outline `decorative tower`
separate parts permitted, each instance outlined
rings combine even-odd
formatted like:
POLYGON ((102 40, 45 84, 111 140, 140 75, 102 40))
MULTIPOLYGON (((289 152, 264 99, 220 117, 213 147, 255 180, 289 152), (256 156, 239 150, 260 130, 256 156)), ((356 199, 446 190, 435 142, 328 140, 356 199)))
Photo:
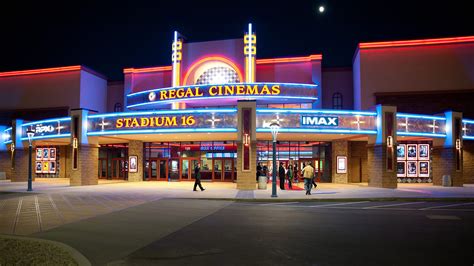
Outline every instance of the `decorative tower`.
POLYGON ((250 22, 248 26, 248 31, 244 36, 244 44, 245 66, 245 82, 250 83, 255 82, 255 77, 256 55, 256 36, 254 32, 252 32, 252 25, 250 22))
MULTIPOLYGON (((174 37, 172 45, 172 85, 173 87, 177 87, 181 85, 181 80, 180 82, 181 74, 181 67, 182 53, 182 49, 183 43, 182 38, 178 38, 178 32, 174 30, 174 37)), ((172 109, 184 109, 185 107, 185 103, 176 102, 172 104, 172 109)))

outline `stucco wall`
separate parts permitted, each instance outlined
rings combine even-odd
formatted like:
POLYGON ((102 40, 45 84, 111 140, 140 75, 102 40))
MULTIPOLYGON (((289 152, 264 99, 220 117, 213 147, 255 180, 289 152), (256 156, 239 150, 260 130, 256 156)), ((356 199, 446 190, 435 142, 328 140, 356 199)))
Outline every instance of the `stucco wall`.
POLYGON ((355 66, 357 63, 357 56, 360 56, 360 72, 361 91, 358 95, 356 90, 355 109, 367 109, 376 104, 375 103, 374 93, 391 92, 438 91, 461 90, 470 90, 474 89, 474 43, 460 43, 456 44, 432 45, 419 46, 366 49, 359 50, 354 61, 355 66))
POLYGON ((106 112, 107 108, 107 80, 101 77, 95 75, 81 69, 80 90, 80 108, 83 108, 97 111, 101 113, 106 112))
POLYGON ((338 92, 342 94, 343 98, 343 105, 342 109, 351 110, 353 109, 353 77, 351 68, 322 68, 322 85, 323 89, 322 96, 322 107, 325 109, 333 109, 333 95, 338 92))

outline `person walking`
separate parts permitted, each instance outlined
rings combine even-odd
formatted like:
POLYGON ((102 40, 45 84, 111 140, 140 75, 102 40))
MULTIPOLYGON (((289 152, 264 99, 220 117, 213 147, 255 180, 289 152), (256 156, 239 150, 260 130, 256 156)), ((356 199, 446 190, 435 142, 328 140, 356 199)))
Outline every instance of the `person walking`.
POLYGON ((289 165, 287 173, 287 175, 289 187, 290 191, 292 188, 292 181, 294 173, 293 168, 293 166, 291 165, 289 165))
POLYGON ((299 181, 300 173, 299 173, 297 164, 295 162, 293 169, 294 181, 295 183, 299 183, 299 181))
POLYGON ((280 187, 281 190, 285 190, 284 183, 285 185, 285 168, 283 166, 283 162, 280 162, 278 173, 279 173, 280 187))
POLYGON ((312 187, 313 185, 315 189, 317 187, 316 180, 316 174, 313 174, 312 185, 312 187))
POLYGON ((196 188, 198 185, 202 192, 203 191, 206 190, 202 187, 201 182, 201 176, 200 172, 201 166, 200 168, 200 163, 197 163, 196 167, 194 168, 195 180, 194 187, 193 191, 197 191, 196 188))
POLYGON ((314 169, 311 164, 311 162, 304 167, 302 171, 303 171, 304 183, 306 191, 306 195, 311 195, 312 183, 312 181, 314 177, 314 169))
POLYGON ((256 180, 258 183, 259 176, 263 175, 262 174, 262 167, 260 163, 258 163, 256 171, 256 180))

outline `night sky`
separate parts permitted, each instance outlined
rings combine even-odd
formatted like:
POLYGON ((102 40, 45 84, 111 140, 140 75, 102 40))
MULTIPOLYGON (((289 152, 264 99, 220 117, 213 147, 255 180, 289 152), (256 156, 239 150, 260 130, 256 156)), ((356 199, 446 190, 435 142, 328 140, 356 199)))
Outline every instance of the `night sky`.
POLYGON ((122 80, 122 68, 170 65, 170 48, 173 30, 177 30, 187 37, 187 42, 241 38, 249 22, 253 23, 257 36, 257 58, 296 56, 323 53, 323 65, 327 67, 339 67, 350 66, 358 42, 474 35, 472 12, 466 1, 343 1, 248 1, 244 0, 230 1, 189 1, 169 0, 165 1, 109 1, 79 2, 65 1, 55 4, 38 1, 32 5, 20 0, 11 6, 3 6, 0 10, 1 32, 0 71, 18 70, 83 64, 105 75, 111 80, 122 80), (320 4, 326 7, 325 14, 319 14, 317 10, 320 4))

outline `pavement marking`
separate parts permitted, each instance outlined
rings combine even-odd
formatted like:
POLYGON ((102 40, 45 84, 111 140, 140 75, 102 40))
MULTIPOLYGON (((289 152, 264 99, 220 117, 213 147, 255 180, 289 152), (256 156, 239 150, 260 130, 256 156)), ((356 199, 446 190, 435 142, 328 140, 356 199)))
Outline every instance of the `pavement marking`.
POLYGON ((447 215, 427 215, 427 218, 431 219, 440 220, 461 220, 461 218, 457 216, 447 215))
POLYGON ((39 205, 38 198, 37 196, 34 196, 35 201, 35 205, 37 220, 39 228, 39 231, 42 231, 42 222, 40 209, 39 205))
POLYGON ((258 205, 263 206, 278 205, 285 205, 298 203, 300 202, 280 202, 278 203, 270 203, 260 204, 258 205))
POLYGON ((315 208, 324 207, 330 207, 335 206, 346 205, 357 204, 371 202, 369 201, 361 201, 357 202, 347 202, 343 203, 329 204, 322 204, 318 205, 306 206, 305 207, 315 208))
POLYGON ((446 205, 435 206, 418 209, 421 210, 425 210, 436 209, 450 207, 459 206, 470 205, 474 204, 474 202, 471 202, 467 203, 462 203, 446 205))
POLYGON ((14 235, 16 228, 19 218, 20 213, 23 200, 23 197, 19 198, 19 200, 18 205, 16 213, 15 218, 12 225, 12 232, 14 235))
POLYGON ((60 212, 59 211, 53 199, 52 200, 51 194, 48 194, 48 198, 56 214, 57 214, 61 221, 61 224, 65 223, 64 222, 64 218, 60 212))
POLYGON ((361 209, 371 209, 382 208, 396 206, 400 206, 413 204, 424 203, 426 202, 409 202, 407 203, 401 203, 385 205, 380 205, 365 207, 361 209))

